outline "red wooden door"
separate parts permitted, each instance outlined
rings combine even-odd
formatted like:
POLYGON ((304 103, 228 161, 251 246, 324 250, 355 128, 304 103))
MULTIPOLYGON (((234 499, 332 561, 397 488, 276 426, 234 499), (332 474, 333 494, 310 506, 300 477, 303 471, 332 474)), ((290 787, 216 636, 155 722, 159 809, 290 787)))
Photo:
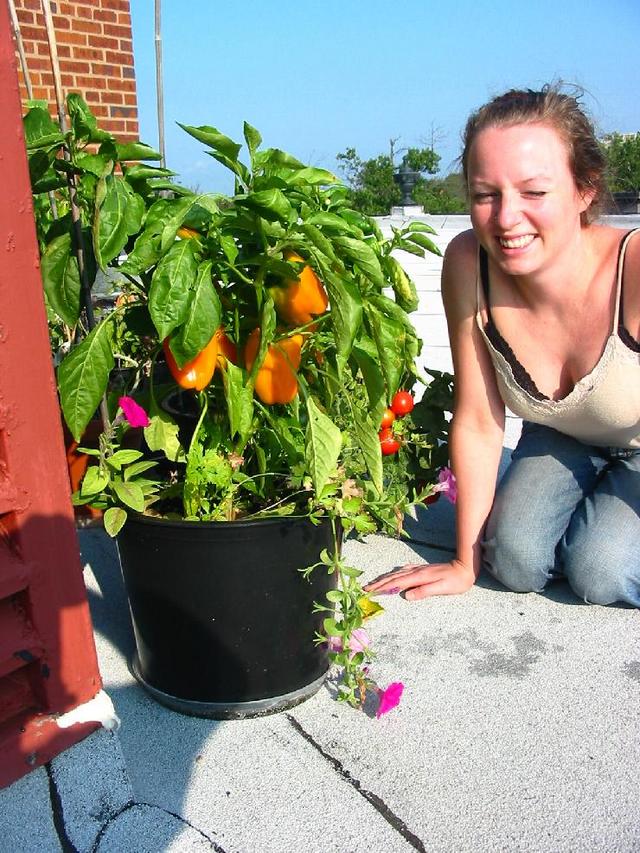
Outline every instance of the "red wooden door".
POLYGON ((21 118, 21 108, 7 4, 0 1, 0 230, 0 787, 5 786, 95 730, 97 723, 82 724, 63 729, 56 724, 56 716, 92 699, 101 688, 90 619, 80 563, 65 460, 61 425, 49 346, 21 118))

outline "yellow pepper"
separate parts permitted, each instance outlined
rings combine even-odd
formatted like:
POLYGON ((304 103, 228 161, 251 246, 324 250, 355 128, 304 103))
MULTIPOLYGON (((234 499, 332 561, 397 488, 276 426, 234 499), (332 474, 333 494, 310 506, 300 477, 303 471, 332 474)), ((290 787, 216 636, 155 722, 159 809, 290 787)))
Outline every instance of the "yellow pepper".
MULTIPOLYGON (((301 272, 298 279, 285 281, 283 285, 274 285, 270 290, 279 317, 289 325, 301 326, 312 322, 315 317, 325 312, 328 306, 328 300, 326 292, 316 273, 312 270, 310 266, 306 265, 301 272)), ((285 258, 290 261, 303 262, 303 258, 292 252, 285 252, 285 258)))
MULTIPOLYGON (((301 334, 295 334, 269 346, 263 362, 257 373, 255 381, 255 392, 262 402, 268 405, 290 403, 298 393, 298 384, 296 372, 300 366, 301 358, 301 350, 305 337, 301 334)), ((256 327, 250 335, 245 346, 245 363, 248 370, 252 369, 260 344, 261 329, 256 327)))

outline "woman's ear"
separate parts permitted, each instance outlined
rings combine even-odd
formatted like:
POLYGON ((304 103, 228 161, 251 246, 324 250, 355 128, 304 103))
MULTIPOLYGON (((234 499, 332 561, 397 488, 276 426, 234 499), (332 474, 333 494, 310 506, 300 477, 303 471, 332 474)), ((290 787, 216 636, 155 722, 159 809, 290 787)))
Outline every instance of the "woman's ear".
POLYGON ((583 189, 578 191, 578 196, 580 200, 580 213, 584 213, 591 205, 593 203, 597 193, 596 189, 588 186, 583 189))

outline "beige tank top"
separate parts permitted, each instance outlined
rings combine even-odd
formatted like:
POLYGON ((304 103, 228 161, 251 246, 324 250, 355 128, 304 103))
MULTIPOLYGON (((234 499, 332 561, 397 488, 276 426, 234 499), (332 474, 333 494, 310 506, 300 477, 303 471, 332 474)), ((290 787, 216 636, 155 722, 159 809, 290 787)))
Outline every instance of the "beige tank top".
POLYGON ((626 234, 621 243, 618 261, 615 309, 612 329, 600 358, 591 372, 579 380, 569 394, 557 401, 549 399, 539 392, 533 381, 494 326, 490 314, 488 295, 488 264, 485 250, 480 248, 477 281, 477 305, 476 320, 487 346, 495 369, 499 391, 505 404, 515 415, 532 422, 546 425, 586 443, 601 446, 624 448, 640 448, 640 345, 629 334, 624 327, 622 316, 622 284, 625 251, 631 237, 639 228, 626 234), (481 314, 482 299, 487 306, 489 321, 485 327, 481 314))

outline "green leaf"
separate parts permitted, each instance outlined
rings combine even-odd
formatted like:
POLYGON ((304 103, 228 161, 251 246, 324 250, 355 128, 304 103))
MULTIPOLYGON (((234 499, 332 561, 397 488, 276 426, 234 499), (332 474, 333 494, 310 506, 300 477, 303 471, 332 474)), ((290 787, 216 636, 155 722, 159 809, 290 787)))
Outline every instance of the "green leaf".
POLYGON ((140 229, 144 216, 146 208, 145 203, 143 198, 132 190, 129 194, 129 200, 125 210, 125 227, 128 235, 136 234, 140 229))
POLYGON ((404 367, 404 358, 403 358, 406 333, 403 325, 391 319, 369 302, 365 307, 366 314, 376 344, 380 366, 385 380, 388 400, 397 391, 404 367))
POLYGON ((237 160, 241 145, 234 142, 215 128, 210 126, 199 126, 197 127, 185 125, 178 122, 178 125, 190 135, 199 141, 209 146, 232 160, 237 160))
POLYGON ((306 222, 299 227, 308 240, 324 255, 330 260, 335 260, 336 256, 331 241, 322 233, 320 229, 313 225, 306 222))
POLYGON ((340 372, 350 356, 354 341, 360 328, 362 320, 362 298, 356 284, 348 278, 337 276, 323 260, 315 256, 322 272, 322 278, 327 289, 331 307, 330 316, 337 350, 338 368, 340 372))
POLYGON ((180 228, 196 201, 196 197, 191 196, 182 198, 174 201, 170 210, 170 214, 164 221, 164 225, 161 232, 161 240, 160 249, 163 253, 174 243, 178 229, 180 228))
POLYGON ((383 473, 382 458, 378 433, 378 426, 379 420, 374 423, 370 417, 362 417, 361 413, 355 412, 354 425, 356 437, 362 452, 365 463, 375 489, 381 496, 383 492, 383 473))
POLYGON ((109 477, 107 473, 102 472, 99 465, 93 465, 87 469, 86 473, 81 483, 80 494, 83 498, 101 493, 109 483, 109 477))
POLYGON ((138 180, 144 180, 152 178, 168 178, 177 174, 169 169, 143 164, 136 164, 125 168, 125 177, 129 180, 135 181, 138 180))
POLYGON ((246 206, 257 211, 268 219, 276 218, 287 221, 292 212, 292 208, 286 197, 279 188, 273 188, 249 194, 245 196, 237 197, 236 201, 240 205, 246 206))
POLYGON ((165 338, 176 328, 185 322, 189 309, 190 293, 196 279, 198 266, 195 254, 197 250, 194 240, 184 240, 174 244, 160 261, 153 274, 149 294, 149 311, 161 341, 165 338))
POLYGON ((363 377, 368 398, 371 416, 376 423, 380 423, 383 411, 386 407, 386 395, 384 378, 378 360, 377 347, 367 339, 358 342, 353 349, 353 354, 363 377))
POLYGON ((136 477, 141 473, 157 465, 157 461, 149 460, 143 460, 135 463, 128 466, 124 472, 124 480, 128 481, 134 477, 136 477))
POLYGON ((75 163, 77 167, 92 174, 100 178, 112 172, 113 166, 113 161, 107 154, 94 154, 81 152, 75 156, 75 163))
POLYGON ((114 360, 111 347, 112 330, 109 321, 104 321, 91 331, 83 341, 65 357, 58 369, 58 379, 60 396, 63 413, 67 424, 75 440, 79 441, 86 426, 96 410, 106 390, 109 374, 114 365, 114 360))
POLYGON ((127 511, 120 507, 111 507, 105 511, 103 518, 104 528, 108 535, 113 538, 119 533, 127 519, 127 511))
POLYGON ((237 434, 243 442, 250 434, 252 424, 254 405, 254 399, 252 389, 244 384, 244 376, 241 368, 228 361, 226 368, 222 373, 228 412, 230 434, 233 439, 237 434))
POLYGON ((385 264, 390 276, 395 297, 397 302, 404 311, 413 312, 418 308, 419 300, 415 284, 405 271, 396 258, 389 256, 385 259, 385 264))
POLYGON ((107 458, 107 464, 115 470, 121 470, 123 465, 131 464, 142 458, 143 454, 139 451, 130 449, 126 449, 117 451, 111 456, 107 458))
POLYGON ((244 136, 250 155, 251 161, 253 164, 254 157, 257 150, 262 142, 262 137, 258 130, 245 121, 243 127, 244 136))
POLYGON ((232 264, 234 264, 239 252, 238 248, 233 237, 230 235, 224 235, 220 237, 220 244, 228 261, 232 264))
POLYGON ((205 152, 211 156, 239 177, 246 187, 248 186, 251 178, 250 173, 244 164, 237 160, 233 159, 218 151, 205 152))
POLYGON ((96 207, 93 225, 93 243, 95 256, 100 267, 104 270, 109 262, 119 255, 128 239, 126 209, 130 199, 128 189, 122 178, 109 175, 99 181, 96 197, 96 207))
POLYGON ((49 148, 62 145, 64 138, 59 127, 52 119, 47 109, 42 107, 34 107, 27 112, 23 120, 23 124, 26 146, 29 152, 41 148, 49 148))
POLYGON ((162 158, 161 154, 142 142, 136 142, 120 143, 116 141, 117 160, 122 161, 160 161, 162 158))
POLYGON ((76 93, 70 93, 67 97, 67 110, 71 119, 72 129, 77 140, 84 140, 94 143, 100 143, 106 141, 113 141, 113 137, 108 133, 99 129, 97 125, 97 120, 82 97, 76 93))
POLYGON ((306 219, 306 223, 340 234, 354 234, 354 228, 347 222, 339 216, 333 213, 322 212, 313 214, 306 219))
POLYGON ((398 244, 398 248, 408 252, 418 257, 423 258, 425 257, 425 253, 423 249, 412 243, 406 240, 399 240, 398 244))
POLYGON ((407 226, 406 230, 410 232, 422 232, 437 235, 437 231, 426 223, 419 221, 413 221, 407 226))
POLYGON ((412 233, 407 237, 407 241, 414 243, 419 246, 436 255, 441 257, 442 253, 436 244, 422 233, 412 233))
POLYGON ((144 435, 147 445, 152 452, 163 452, 168 460, 175 462, 185 462, 186 458, 178 437, 179 427, 165 411, 156 409, 150 417, 150 425, 144 429, 144 435))
POLYGON ((349 237, 340 236, 333 239, 334 245, 342 250, 342 254, 356 263, 365 275, 380 288, 384 287, 386 283, 381 268, 379 258, 371 247, 366 243, 361 240, 357 240, 349 237))
POLYGON ((71 234, 67 232, 51 240, 44 252, 41 259, 41 267, 44 289, 50 306, 62 319, 67 326, 74 327, 77 323, 80 311, 80 300, 81 286, 79 270, 77 260, 71 249, 72 242, 71 234))
POLYGON ((142 489, 136 483, 128 482, 123 482, 116 479, 113 483, 113 489, 118 499, 128 507, 133 510, 140 513, 144 512, 144 495, 142 489))
POLYGON ((185 322, 171 338, 171 349, 179 366, 183 365, 194 358, 209 342, 220 325, 221 315, 221 307, 218 295, 214 287, 211 275, 212 261, 206 261, 198 267, 195 286, 191 295, 185 322))
POLYGON ((336 469, 342 445, 342 436, 340 430, 327 415, 320 410, 311 396, 308 396, 307 404, 308 423, 306 433, 306 441, 305 456, 307 468, 311 476, 316 494, 318 496, 336 469))
POLYGON ((334 174, 327 170, 311 167, 306 167, 297 170, 284 177, 288 184, 295 185, 303 184, 324 186, 337 183, 338 179, 334 174))
POLYGON ((269 148, 257 153, 254 159, 254 170, 261 170, 268 171, 272 168, 286 167, 290 169, 299 169, 304 168, 304 164, 294 157, 280 149, 269 148))

